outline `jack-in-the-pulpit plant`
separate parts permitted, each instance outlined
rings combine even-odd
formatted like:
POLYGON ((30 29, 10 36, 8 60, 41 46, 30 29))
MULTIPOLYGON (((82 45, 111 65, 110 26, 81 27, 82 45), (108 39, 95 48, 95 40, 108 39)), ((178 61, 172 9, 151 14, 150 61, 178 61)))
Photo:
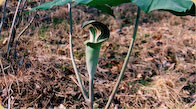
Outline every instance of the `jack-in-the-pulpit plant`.
POLYGON ((82 25, 82 29, 88 25, 92 25, 89 27, 90 33, 90 39, 86 41, 85 40, 86 50, 86 57, 87 69, 89 76, 89 95, 88 97, 87 93, 86 89, 85 89, 75 63, 73 54, 72 37, 72 14, 71 10, 72 6, 75 6, 80 4, 89 6, 94 7, 104 12, 113 16, 114 16, 113 10, 112 7, 119 6, 120 4, 132 2, 138 6, 138 8, 136 20, 131 42, 124 62, 119 76, 117 81, 107 103, 105 107, 105 109, 109 109, 111 103, 122 79, 128 63, 133 47, 135 40, 136 35, 139 21, 140 13, 140 8, 144 11, 148 13, 154 10, 160 10, 169 11, 176 15, 191 15, 195 16, 196 14, 195 6, 192 2, 196 3, 195 0, 54 0, 33 8, 30 10, 33 11, 39 9, 49 9, 53 7, 54 6, 59 6, 64 5, 68 3, 69 8, 70 24, 70 54, 72 61, 73 67, 80 87, 85 100, 90 108, 92 109, 93 107, 93 82, 94 74, 96 73, 96 69, 97 67, 99 54, 102 43, 109 38, 109 29, 104 24, 94 21, 95 20, 86 22, 82 25), (72 2, 73 3, 75 4, 71 6, 72 2))
POLYGON ((82 28, 84 28, 89 25, 90 25, 89 29, 90 35, 90 39, 84 42, 86 49, 86 61, 88 73, 90 78, 93 78, 95 73, 96 73, 96 69, 98 61, 99 54, 102 43, 106 41, 109 37, 110 33, 109 30, 106 25, 103 24, 94 20, 92 20, 90 21, 85 22, 82 24, 82 28))
POLYGON ((86 55, 86 63, 87 69, 89 76, 89 94, 90 108, 93 108, 93 100, 94 96, 93 91, 93 83, 94 75, 96 72, 98 61, 100 50, 102 43, 106 41, 109 37, 110 36, 110 32, 106 25, 105 25, 102 23, 98 22, 94 20, 92 20, 90 21, 85 22, 82 24, 82 28, 84 28, 89 25, 90 39, 84 42, 86 49, 85 53, 86 55))

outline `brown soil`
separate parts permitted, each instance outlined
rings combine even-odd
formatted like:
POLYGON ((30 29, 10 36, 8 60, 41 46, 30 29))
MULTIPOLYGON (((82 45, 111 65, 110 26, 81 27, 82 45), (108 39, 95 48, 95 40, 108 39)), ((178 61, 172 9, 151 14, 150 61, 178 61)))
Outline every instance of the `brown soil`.
MULTIPOLYGON (((138 30, 136 42, 125 75, 118 91, 112 103, 112 107, 141 109, 145 108, 160 109, 188 109, 196 103, 196 49, 196 18, 191 16, 179 17, 166 12, 161 12, 155 11, 148 14, 142 13, 138 30)), ((5 58, 6 44, 2 43, 7 39, 9 26, 5 27, 0 38, 0 58, 4 69, 4 73, 0 69, 0 104, 7 108, 8 100, 8 90, 10 97, 10 103, 12 108, 58 108, 62 107, 73 108, 87 108, 79 88, 76 83, 76 79, 71 62, 69 51, 69 33, 68 12, 67 7, 58 7, 48 11, 39 11, 35 20, 28 30, 19 38, 18 46, 16 48, 16 59, 14 59, 14 47, 12 47, 9 60, 5 58)), ((85 65, 84 42, 88 37, 89 34, 87 30, 83 30, 80 26, 84 21, 94 19, 108 25, 111 32, 110 38, 102 47, 99 61, 98 70, 95 76, 95 107, 103 108, 106 103, 121 69, 132 35, 136 13, 136 7, 130 4, 124 4, 114 9, 116 18, 103 14, 95 9, 81 6, 73 8, 74 35, 73 33, 74 54, 76 59, 77 66, 84 82, 84 84, 88 89, 88 76, 85 65)), ((17 31, 18 34, 24 28, 29 18, 25 17, 17 31)), ((12 23, 8 22, 6 26, 12 23)))

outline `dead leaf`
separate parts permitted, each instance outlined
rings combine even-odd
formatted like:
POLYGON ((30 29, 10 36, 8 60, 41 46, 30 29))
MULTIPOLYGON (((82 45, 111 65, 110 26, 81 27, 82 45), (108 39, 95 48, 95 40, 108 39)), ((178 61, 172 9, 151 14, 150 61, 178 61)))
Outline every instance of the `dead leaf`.
POLYGON ((3 42, 3 45, 7 45, 6 44, 8 40, 8 38, 5 38, 3 42))
POLYGON ((155 59, 151 57, 146 58, 143 60, 147 61, 151 61, 155 59))

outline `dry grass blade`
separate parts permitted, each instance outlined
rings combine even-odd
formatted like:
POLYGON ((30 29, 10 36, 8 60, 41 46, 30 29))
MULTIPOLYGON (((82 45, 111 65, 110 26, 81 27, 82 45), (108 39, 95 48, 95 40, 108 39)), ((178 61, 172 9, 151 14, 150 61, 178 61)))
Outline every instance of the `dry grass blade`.
POLYGON ((18 38, 19 40, 22 35, 23 33, 24 35, 24 33, 30 26, 33 22, 35 18, 36 15, 34 15, 30 21, 25 27, 18 35, 16 39, 17 42, 18 38))
POLYGON ((6 78, 5 71, 4 73, 4 69, 1 58, 0 56, 0 62, 1 70, 3 74, 4 78, 4 81, 6 85, 6 89, 8 97, 8 109, 12 108, 11 107, 10 102, 11 101, 10 94, 10 89, 11 87, 10 86, 12 85, 8 86, 8 82, 6 78))

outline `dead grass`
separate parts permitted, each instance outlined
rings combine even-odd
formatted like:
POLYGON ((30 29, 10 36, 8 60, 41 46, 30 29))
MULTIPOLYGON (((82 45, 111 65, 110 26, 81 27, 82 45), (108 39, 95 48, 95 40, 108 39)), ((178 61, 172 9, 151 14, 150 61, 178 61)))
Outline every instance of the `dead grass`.
MULTIPOLYGON (((196 87, 196 68, 195 63, 196 53, 195 49, 196 43, 196 26, 195 18, 190 16, 182 17, 173 16, 169 13, 156 11, 147 15, 143 13, 141 18, 135 46, 127 69, 122 83, 112 105, 113 107, 141 109, 188 109, 196 103, 196 97, 195 93, 196 87)), ((21 38, 17 47, 17 59, 7 60, 2 57, 2 61, 6 75, 4 77, 0 72, 0 101, 5 108, 7 104, 8 97, 6 88, 6 84, 10 87, 11 103, 12 108, 25 108, 29 107, 38 108, 45 108, 63 106, 70 108, 86 108, 84 100, 78 87, 75 82, 75 77, 69 56, 68 35, 68 13, 66 8, 61 7, 57 10, 37 13, 40 15, 29 30, 21 38), (49 16, 49 20, 41 21, 43 15, 49 16), (5 77, 7 79, 7 84, 3 78, 5 77)), ((127 4, 115 9, 117 17, 115 18, 101 14, 92 8, 82 7, 78 7, 73 9, 74 29, 74 53, 76 57, 76 62, 80 71, 86 88, 88 83, 85 64, 84 49, 82 42, 88 38, 88 32, 81 29, 80 26, 83 21, 93 19, 100 21, 108 25, 111 31, 111 36, 108 42, 106 42, 102 48, 99 62, 98 71, 95 77, 95 105, 99 108, 103 108, 114 85, 120 71, 131 37, 135 15, 135 6, 131 9, 126 8, 127 6, 131 7, 133 5, 127 4)), ((0 54, 4 54, 6 46, 0 43, 0 54)), ((6 30, 2 34, 7 37, 6 30)), ((5 39, 0 39, 1 42, 5 39)))

